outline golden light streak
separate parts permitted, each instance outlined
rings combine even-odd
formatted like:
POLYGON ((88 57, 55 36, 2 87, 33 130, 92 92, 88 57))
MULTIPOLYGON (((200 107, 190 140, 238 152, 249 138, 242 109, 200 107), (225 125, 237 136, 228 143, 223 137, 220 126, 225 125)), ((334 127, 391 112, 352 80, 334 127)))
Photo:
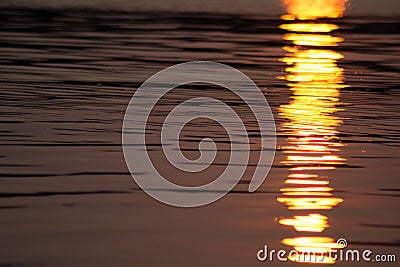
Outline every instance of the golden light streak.
POLYGON ((283 239, 282 243, 286 245, 291 246, 297 251, 297 254, 290 254, 288 259, 294 262, 302 263, 325 264, 331 264, 336 263, 334 259, 330 257, 328 253, 335 249, 335 250, 340 248, 334 239, 327 237, 298 237, 296 238, 291 238, 283 239))
POLYGON ((278 202, 284 203, 288 208, 290 210, 329 210, 341 203, 343 200, 342 198, 326 197, 303 197, 299 198, 291 197, 279 197, 277 198, 278 202))
POLYGON ((323 180, 312 180, 294 179, 288 179, 284 182, 287 184, 292 184, 303 185, 301 184, 308 185, 328 185, 329 183, 329 181, 323 180))
POLYGON ((317 24, 313 23, 299 23, 295 24, 284 24, 279 27, 283 29, 290 31, 297 32, 330 32, 339 28, 337 25, 333 24, 325 24, 321 23, 317 24))
MULTIPOLYGON (((319 248, 323 249, 323 251, 328 251, 331 249, 336 249, 341 248, 333 238, 325 237, 298 237, 296 238, 287 238, 283 240, 282 241, 283 244, 292 246, 296 247, 319 248)), ((306 250, 304 250, 300 252, 306 252, 306 250)))
POLYGON ((317 192, 332 191, 333 189, 334 188, 326 187, 302 187, 298 188, 283 188, 279 191, 284 192, 300 192, 304 191, 308 192, 312 192, 316 191, 317 192))
POLYGON ((283 195, 286 196, 319 196, 332 196, 332 193, 326 192, 322 192, 308 191, 298 192, 292 191, 288 191, 290 192, 284 192, 283 195))
POLYGON ((346 7, 347 0, 283 0, 289 14, 281 17, 282 19, 287 20, 292 20, 296 19, 303 20, 314 20, 318 18, 338 18, 342 17, 346 7))
POLYGON ((288 52, 292 53, 296 53, 296 55, 295 59, 298 58, 322 59, 326 58, 330 59, 334 59, 337 60, 343 58, 343 57, 344 56, 337 52, 329 50, 317 49, 312 49, 302 50, 297 47, 295 47, 285 46, 283 49, 288 52))
POLYGON ((290 34, 286 34, 284 38, 286 40, 292 41, 295 45, 314 46, 335 46, 339 45, 336 43, 344 41, 343 40, 343 38, 330 36, 330 35, 305 34, 301 34, 294 33, 290 34))
POLYGON ((321 232, 327 228, 329 227, 328 221, 328 217, 318 214, 308 214, 310 215, 300 216, 294 216, 294 218, 288 219, 283 219, 279 220, 279 223, 283 225, 289 226, 293 226, 296 231, 303 232, 321 232))
MULTIPOLYGON (((333 188, 328 186, 330 182, 325 174, 320 180, 320 172, 325 172, 346 164, 346 160, 337 154, 342 145, 338 137, 339 132, 336 128, 343 123, 342 119, 334 114, 340 110, 340 89, 347 87, 344 83, 343 70, 336 62, 344 56, 338 52, 326 48, 335 47, 344 39, 329 34, 333 31, 339 29, 337 25, 330 23, 308 22, 283 23, 280 28, 289 31, 284 37, 285 41, 290 41, 293 45, 283 47, 287 54, 280 60, 287 65, 285 71, 287 75, 277 77, 286 80, 292 92, 290 103, 279 107, 280 116, 286 120, 282 125, 282 129, 287 136, 287 145, 282 147, 287 158, 281 162, 290 167, 290 173, 284 187, 280 189, 282 195, 276 200, 286 205, 289 210, 310 212, 307 214, 295 215, 291 218, 279 219, 280 224, 293 227, 297 232, 322 233, 329 225, 327 216, 318 212, 327 211, 343 202, 342 198, 333 196, 333 188)), ((338 18, 343 15, 346 0, 284 0, 289 13, 281 18, 288 20, 314 20, 318 18, 338 18)), ((301 255, 311 252, 324 254, 324 261, 320 262, 292 255, 287 258, 292 261, 300 263, 319 263, 334 264, 335 260, 326 255, 331 249, 339 248, 334 239, 327 237, 299 237, 282 239, 283 244, 293 247, 301 255)))

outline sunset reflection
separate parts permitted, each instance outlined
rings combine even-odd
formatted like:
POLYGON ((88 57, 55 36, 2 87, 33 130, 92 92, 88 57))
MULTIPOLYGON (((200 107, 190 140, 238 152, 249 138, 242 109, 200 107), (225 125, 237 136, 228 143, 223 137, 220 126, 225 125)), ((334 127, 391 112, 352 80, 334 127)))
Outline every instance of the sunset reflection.
POLYGON ((337 18, 342 17, 346 7, 345 6, 347 0, 285 0, 283 1, 287 8, 289 14, 282 16, 282 19, 291 20, 297 19, 302 20, 314 20, 320 18, 337 18))
MULTIPOLYGON (((286 76, 278 77, 287 81, 292 93, 290 104, 280 106, 280 116, 286 120, 282 126, 283 132, 288 136, 287 143, 283 148, 286 158, 282 163, 290 167, 290 173, 281 191, 281 195, 277 200, 295 212, 302 212, 290 218, 283 218, 279 220, 280 224, 293 227, 294 230, 303 234, 312 233, 316 234, 321 233, 329 227, 328 218, 323 212, 329 210, 343 202, 343 198, 335 197, 326 171, 333 170, 337 167, 346 164, 346 160, 339 155, 339 151, 342 145, 339 139, 337 127, 343 123, 342 119, 335 114, 340 110, 340 89, 345 87, 343 73, 343 69, 338 66, 337 62, 343 55, 330 49, 339 45, 343 38, 329 34, 340 27, 335 24, 317 21, 318 18, 337 18, 342 17, 346 1, 340 0, 307 1, 303 0, 284 0, 289 14, 281 17, 285 20, 293 20, 293 22, 284 24, 279 27, 288 31, 283 40, 292 42, 291 46, 283 47, 287 54, 280 60, 287 64, 286 76), (315 20, 306 23, 298 20, 315 20)), ((332 264, 336 261, 326 255, 331 249, 339 248, 332 237, 320 236, 300 236, 282 239, 282 243, 293 247, 300 255, 304 252, 312 252, 325 254, 322 262, 314 260, 310 261, 302 257, 291 257, 291 261, 306 263, 323 263, 332 264)))

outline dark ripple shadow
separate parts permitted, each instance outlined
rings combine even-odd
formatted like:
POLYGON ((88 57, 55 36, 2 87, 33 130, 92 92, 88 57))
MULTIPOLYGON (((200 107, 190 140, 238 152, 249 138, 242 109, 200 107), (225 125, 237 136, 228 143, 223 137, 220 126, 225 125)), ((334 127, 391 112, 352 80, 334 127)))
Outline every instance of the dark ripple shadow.
POLYGON ((29 207, 25 205, 1 205, 0 208, 0 210, 18 209, 23 209, 29 207))
POLYGON ((382 224, 366 223, 360 223, 360 225, 368 227, 382 228, 395 229, 400 229, 400 224, 398 225, 386 224, 382 224))
POLYGON ((69 192, 65 192, 59 191, 61 192, 50 191, 46 192, 24 193, 0 193, 0 198, 4 198, 35 197, 48 197, 60 195, 94 195, 115 194, 129 194, 133 193, 132 191, 128 191, 108 190, 101 190, 97 191, 85 191, 69 192))
POLYGON ((371 241, 351 241, 350 239, 349 244, 352 245, 370 246, 374 246, 391 247, 400 247, 400 241, 389 242, 371 241))
MULTIPOLYGON (((0 173, 0 178, 44 178, 48 177, 69 176, 90 176, 111 175, 132 175, 128 172, 78 172, 74 173, 61 173, 57 174, 55 173, 51 174, 51 173, 46 174, 46 173, 41 174, 37 174, 31 173, 32 174, 11 173, 0 173)), ((132 173, 135 175, 142 175, 142 173, 132 173)))

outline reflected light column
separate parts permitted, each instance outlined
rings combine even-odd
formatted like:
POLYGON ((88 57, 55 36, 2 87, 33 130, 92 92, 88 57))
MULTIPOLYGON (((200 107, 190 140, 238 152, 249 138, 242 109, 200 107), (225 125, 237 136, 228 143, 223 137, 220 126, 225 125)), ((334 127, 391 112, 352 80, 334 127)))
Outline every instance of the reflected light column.
POLYGON ((329 227, 328 218, 323 212, 332 208, 343 202, 342 198, 336 197, 332 195, 333 188, 329 186, 330 182, 326 172, 346 164, 346 160, 338 155, 339 150, 342 145, 338 137, 337 127, 342 124, 342 120, 334 114, 338 111, 340 89, 346 87, 344 84, 343 69, 338 66, 337 61, 341 59, 343 55, 333 50, 344 38, 332 36, 331 32, 339 28, 336 24, 319 22, 318 18, 337 18, 342 16, 346 1, 341 0, 300 0, 284 0, 289 14, 281 17, 288 22, 279 27, 289 32, 284 37, 285 41, 289 41, 293 44, 283 48, 287 54, 281 60, 287 64, 287 75, 279 78, 286 80, 292 92, 290 104, 280 106, 280 116, 285 119, 281 129, 288 136, 287 145, 283 147, 286 158, 282 163, 290 167, 290 173, 281 192, 281 196, 276 200, 287 205, 288 209, 296 212, 293 217, 279 220, 280 224, 293 227, 295 231, 303 234, 290 238, 283 239, 282 243, 292 247, 299 253, 295 256, 288 258, 292 261, 303 263, 326 263, 331 264, 336 262, 327 255, 331 250, 340 248, 333 238, 320 234, 329 227), (313 252, 324 256, 322 261, 308 257, 301 257, 307 253, 313 252))

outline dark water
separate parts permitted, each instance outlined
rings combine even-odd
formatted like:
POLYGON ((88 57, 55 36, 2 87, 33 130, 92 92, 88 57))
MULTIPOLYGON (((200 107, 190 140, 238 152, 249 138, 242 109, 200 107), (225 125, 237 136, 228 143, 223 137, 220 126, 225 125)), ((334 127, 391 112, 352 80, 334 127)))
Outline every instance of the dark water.
MULTIPOLYGON (((279 115, 279 107, 290 102, 292 93, 284 80, 275 77, 285 75, 285 64, 278 60, 286 54, 281 48, 289 43, 283 40, 284 30, 278 29, 282 21, 277 17, 166 13, 133 13, 90 11, 35 11, 2 9, 0 13, 1 150, 0 195, 0 266, 253 266, 267 264, 273 266, 279 263, 259 263, 255 253, 266 244, 277 249, 282 248, 281 239, 297 234, 291 229, 278 224, 278 219, 291 213, 277 199, 290 170, 283 162, 286 135, 281 126, 286 119, 279 115), (222 200, 203 208, 187 209, 172 208, 157 202, 140 191, 130 176, 124 161, 121 145, 121 128, 125 109, 136 88, 152 74, 173 64, 195 60, 209 60, 224 63, 237 68, 251 77, 264 92, 276 118, 278 139, 277 155, 271 173, 260 190, 253 194, 245 193, 248 185, 244 182, 222 200)), ((345 237, 353 248, 367 248, 384 253, 399 254, 400 236, 399 192, 400 122, 399 117, 400 21, 392 18, 376 18, 352 17, 333 21, 341 28, 333 33, 345 39, 335 50, 345 57, 337 62, 344 71, 347 87, 340 90, 340 109, 336 114, 343 122, 337 129, 341 145, 340 154, 347 163, 329 174, 334 195, 344 199, 343 203, 329 211, 330 227, 325 232, 334 239, 345 237)), ((230 101, 229 97, 216 88, 187 86, 179 89, 160 105, 169 106, 178 103, 184 95, 208 94, 230 101)), ((196 128, 196 136, 216 134, 204 128, 196 128)), ((186 138, 190 151, 194 150, 190 134, 186 138)), ((154 143, 155 150, 160 150, 158 144, 154 143)), ((393 262, 383 266, 396 266, 393 262)))

